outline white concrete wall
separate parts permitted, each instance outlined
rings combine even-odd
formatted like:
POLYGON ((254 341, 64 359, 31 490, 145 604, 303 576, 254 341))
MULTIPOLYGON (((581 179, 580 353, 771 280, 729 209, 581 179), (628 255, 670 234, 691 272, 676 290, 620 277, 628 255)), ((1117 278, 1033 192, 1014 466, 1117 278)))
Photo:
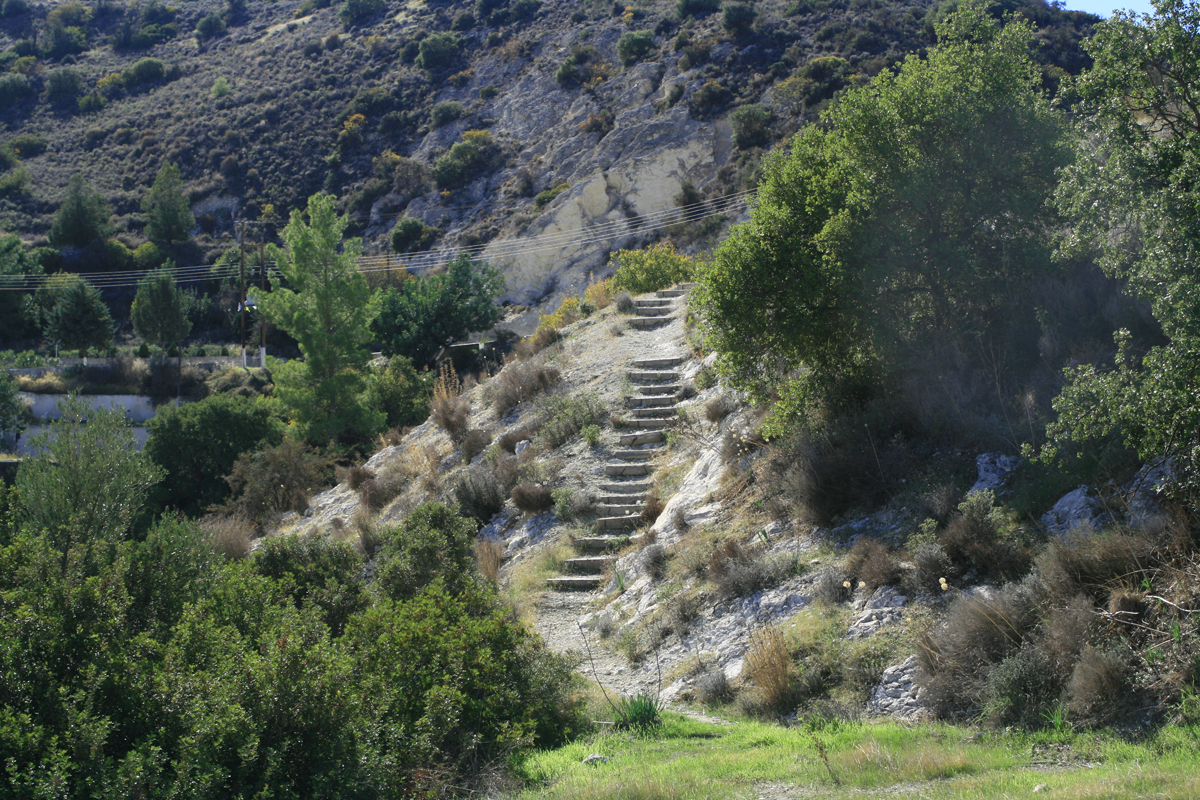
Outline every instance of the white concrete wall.
MULTIPOLYGON (((123 410, 128 421, 135 423, 143 423, 155 416, 156 408, 150 398, 139 395, 79 395, 93 408, 106 408, 123 410)), ((59 394, 39 394, 20 392, 20 398, 30 406, 33 414, 39 420, 57 419, 61 417, 59 403, 67 396, 59 394)))

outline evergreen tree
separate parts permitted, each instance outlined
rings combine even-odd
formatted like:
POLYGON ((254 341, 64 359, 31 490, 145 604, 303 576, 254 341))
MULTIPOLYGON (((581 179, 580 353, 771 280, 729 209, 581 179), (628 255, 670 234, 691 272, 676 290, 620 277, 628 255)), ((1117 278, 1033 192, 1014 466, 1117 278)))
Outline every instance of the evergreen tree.
POLYGON ((59 208, 52 224, 49 236, 51 244, 58 246, 69 246, 84 247, 96 240, 107 238, 110 230, 108 223, 111 214, 111 210, 99 193, 84 184, 82 176, 77 174, 69 180, 67 196, 59 208))
MULTIPOLYGON (((25 249, 17 236, 11 234, 0 237, 0 285, 6 288, 24 285, 25 276, 42 274, 42 267, 25 249)), ((18 291, 0 291, 0 338, 8 340, 22 337, 27 333, 33 320, 30 312, 28 295, 18 291)))
POLYGON ((49 340, 60 340, 65 349, 78 349, 85 360, 91 348, 104 349, 111 345, 114 331, 113 321, 109 310, 101 298, 99 290, 82 280, 77 280, 64 289, 56 304, 50 313, 45 334, 49 340))
POLYGON ((141 282, 131 309, 131 319, 135 331, 143 340, 156 344, 165 352, 167 345, 183 341, 191 330, 192 324, 186 313, 184 293, 177 286, 174 277, 174 265, 168 260, 163 268, 153 272, 141 282))
POLYGON ((178 166, 168 161, 160 169, 152 186, 142 204, 143 211, 147 214, 146 234, 150 239, 170 244, 187 240, 195 223, 188 201, 183 192, 183 182, 178 166))

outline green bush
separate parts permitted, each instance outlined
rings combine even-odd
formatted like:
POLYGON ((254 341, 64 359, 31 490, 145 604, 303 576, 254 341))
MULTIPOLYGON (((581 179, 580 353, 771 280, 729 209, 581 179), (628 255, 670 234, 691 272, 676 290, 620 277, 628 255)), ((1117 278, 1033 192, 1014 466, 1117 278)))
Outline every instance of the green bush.
POLYGON ((623 66, 628 67, 640 61, 654 50, 655 45, 653 32, 648 30, 626 32, 619 39, 617 45, 617 54, 623 66))
POLYGON ((349 619, 367 608, 369 601, 365 583, 357 578, 364 558, 349 545, 320 536, 288 535, 266 538, 256 550, 250 562, 255 572, 278 582, 297 607, 313 606, 319 609, 333 636, 341 636, 349 619))
POLYGON ((724 6, 722 18, 723 27, 732 34, 736 36, 743 36, 749 33, 757 15, 756 11, 751 4, 743 2, 734 2, 724 6))
POLYGON ((716 12, 720 9, 720 0, 678 0, 676 7, 678 15, 682 18, 693 17, 700 18, 716 12))
POLYGON ((0 15, 4 18, 11 18, 29 13, 31 9, 30 3, 26 0, 5 0, 0 8, 0 15))
POLYGON ((386 415, 386 423, 389 428, 418 425, 428 418, 434 374, 430 372, 418 373, 410 360, 401 355, 391 357, 385 370, 373 370, 368 377, 368 396, 372 405, 386 415))
POLYGON ((43 137, 36 134, 27 133, 17 135, 5 143, 4 149, 20 159, 36 157, 45 151, 48 146, 48 141, 43 137))
POLYGON ((0 108, 9 108, 32 94, 32 88, 29 80, 25 75, 14 73, 0 75, 0 108))
POLYGON ((539 403, 539 407, 548 420, 539 433, 539 438, 551 449, 561 446, 578 434, 587 425, 599 422, 605 414, 605 406, 595 395, 585 393, 581 395, 551 395, 543 398, 539 403))
POLYGON ((617 269, 613 279, 613 288, 639 294, 667 288, 679 282, 691 280, 695 273, 696 264, 690 257, 676 252, 672 244, 659 242, 643 250, 621 250, 611 256, 608 267, 617 269))
POLYGON ((438 229, 427 225, 419 220, 403 216, 397 223, 390 234, 390 242, 393 252, 406 253, 428 250, 441 233, 438 229))
POLYGON ((460 118, 463 113, 463 108, 462 104, 456 101, 443 101, 434 105, 430 112, 430 124, 435 128, 441 127, 460 118))
POLYGON ((161 60, 153 58, 143 58, 121 73, 124 85, 129 88, 162 80, 166 74, 166 67, 161 60))
POLYGON ((536 208, 541 208, 551 202, 561 194, 571 188, 571 183, 565 182, 551 188, 543 191, 535 196, 534 200, 536 208))
POLYGON ((438 581, 450 594, 458 594, 478 579, 474 558, 475 524, 441 503, 429 502, 415 509, 395 529, 381 533, 383 547, 376 573, 376 586, 382 594, 393 600, 405 600, 414 597, 433 582, 438 581))
POLYGON ((443 70, 454 66, 460 56, 460 46, 458 38, 450 33, 443 32, 431 35, 421 41, 418 46, 417 65, 432 72, 443 70))
POLYGON ((201 19, 196 28, 196 32, 199 37, 205 39, 211 38, 222 35, 226 32, 226 24, 221 15, 214 13, 210 13, 201 19))
POLYGON ((738 148, 745 149, 764 146, 769 143, 771 136, 770 126, 772 119, 772 113, 770 109, 760 104, 743 105, 734 110, 730 116, 734 142, 738 148))
POLYGON ((83 72, 75 67, 63 67, 47 72, 45 91, 47 99, 53 101, 73 101, 80 93, 83 83, 83 72))
POLYGON ((443 155, 436 159, 431 174, 438 188, 453 188, 470 182, 481 176, 492 167, 498 154, 498 149, 492 141, 490 132, 479 130, 464 131, 461 141, 456 143, 443 155))
POLYGON ((557 70, 555 74, 555 80, 565 88, 570 88, 587 82, 601 73, 602 66, 599 49, 589 45, 581 46, 572 46, 572 52, 557 70))
POLYGON ((147 425, 150 436, 144 450, 152 461, 165 469, 168 474, 157 489, 156 497, 164 506, 178 509, 191 516, 198 516, 209 507, 224 502, 229 495, 231 487, 224 477, 233 471, 235 462, 245 453, 267 446, 276 446, 282 441, 283 423, 267 402, 228 395, 216 395, 197 402, 175 407, 165 404, 147 425))
POLYGON ((386 5, 385 0, 345 0, 339 12, 339 18, 343 23, 350 24, 356 23, 383 10, 386 5))

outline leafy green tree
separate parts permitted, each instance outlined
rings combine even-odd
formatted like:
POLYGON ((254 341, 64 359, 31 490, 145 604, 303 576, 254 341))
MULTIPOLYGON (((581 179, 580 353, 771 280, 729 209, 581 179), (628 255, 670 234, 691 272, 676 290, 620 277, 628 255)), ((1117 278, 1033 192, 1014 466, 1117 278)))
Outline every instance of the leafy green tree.
POLYGON ((434 373, 428 370, 419 374, 410 360, 401 354, 390 357, 386 370, 372 370, 368 378, 369 384, 368 394, 371 406, 386 414, 386 424, 390 429, 417 425, 428 418, 434 382, 434 373))
POLYGON ((719 354, 719 368, 734 383, 765 397, 779 388, 781 376, 794 376, 782 389, 792 407, 813 391, 872 391, 883 371, 902 372, 908 360, 922 358, 939 343, 993 341, 1010 321, 1024 289, 1050 266, 1049 235, 1054 219, 1045 207, 1055 184, 1055 170, 1067 162, 1062 123, 1040 91, 1040 75, 1029 56, 1030 26, 1014 18, 1002 27, 977 4, 965 4, 938 27, 939 44, 926 57, 908 56, 897 73, 883 72, 868 85, 847 91, 823 116, 824 125, 803 128, 788 151, 768 157, 751 221, 733 230, 701 278, 696 298, 710 326, 710 343, 719 354))
POLYGON ((232 472, 234 464, 243 453, 282 442, 283 424, 269 403, 262 400, 226 395, 215 395, 196 402, 174 407, 165 404, 147 424, 150 435, 144 451, 151 460, 165 470, 166 476, 156 490, 163 505, 178 509, 191 516, 198 516, 211 506, 221 503, 229 496, 230 488, 224 477, 232 472))
POLYGON ((1200 210, 1195 201, 1195 188, 1200 179, 1200 6, 1181 0, 1155 0, 1153 16, 1119 12, 1097 25, 1094 37, 1085 46, 1095 65, 1078 79, 1082 125, 1076 162, 1064 172, 1058 195, 1059 205, 1074 223, 1063 246, 1066 253, 1099 252, 1105 272, 1127 282, 1132 292, 1149 303, 1169 342, 1138 357, 1127 332, 1117 335, 1121 350, 1115 371, 1101 372, 1087 365, 1069 372, 1069 384, 1054 404, 1061 417, 1051 431, 1060 444, 1116 435, 1147 460, 1174 456, 1186 489, 1194 502, 1200 495, 1200 312, 1200 210))
MULTIPOLYGON (((0 287, 13 287, 24 286, 26 276, 43 274, 41 265, 25 248, 17 236, 9 234, 0 237, 0 287)), ((12 290, 0 291, 0 339, 11 340, 21 338, 29 332, 32 323, 36 323, 36 314, 32 313, 28 296, 23 292, 12 290)))
POLYGON ((112 317, 98 290, 82 279, 77 279, 60 290, 57 300, 49 314, 43 333, 51 341, 59 340, 64 348, 78 350, 85 361, 91 348, 104 350, 109 347, 113 341, 114 326, 112 317))
POLYGON ((433 72, 449 68, 455 64, 460 56, 460 43, 456 36, 447 32, 440 32, 428 36, 419 43, 416 62, 418 66, 433 72))
POLYGON ((149 192, 143 200, 142 207, 147 216, 146 233, 150 239, 171 244, 188 240, 195 223, 188 201, 183 191, 183 182, 178 166, 168 161, 161 167, 149 192))
POLYGON ((59 402, 60 418, 49 423, 45 431, 30 438, 30 449, 34 453, 23 461, 16 478, 23 514, 29 522, 48 532, 58 549, 65 550, 71 542, 92 538, 115 541, 125 535, 151 487, 163 477, 163 470, 137 450, 135 439, 122 411, 106 408, 95 408, 82 398, 72 395, 59 402))
POLYGON ((393 251, 399 253, 417 252, 428 249, 440 234, 439 230, 424 223, 419 220, 403 216, 397 223, 390 234, 390 243, 393 251))
POLYGON ((226 23, 223 17, 216 13, 210 13, 204 17, 197 23, 196 30, 197 35, 203 39, 211 38, 222 35, 226 32, 226 23))
POLYGON ((349 219, 337 216, 332 196, 320 194, 308 199, 308 221, 296 210, 282 233, 284 248, 270 247, 270 257, 276 262, 285 284, 257 298, 268 320, 295 339, 305 357, 303 365, 290 364, 277 371, 277 392, 305 429, 310 441, 324 443, 330 435, 360 440, 374 435, 383 425, 383 414, 364 407, 361 400, 366 387, 361 371, 370 356, 366 346, 372 339, 371 325, 379 305, 354 261, 361 253, 361 239, 342 240, 349 219))
POLYGON ((634 294, 640 294, 667 288, 679 282, 691 280, 695 275, 697 265, 693 259, 675 251, 674 246, 668 243, 657 243, 640 250, 620 250, 611 256, 609 266, 617 268, 612 282, 614 289, 628 291, 634 294))
POLYGON ((182 342, 190 332, 192 324, 187 314, 185 294, 176 285, 174 274, 174 265, 168 261, 163 268, 155 271, 141 281, 131 308, 131 319, 135 332, 144 340, 158 345, 164 354, 168 345, 182 342))
POLYGON ((108 236, 110 229, 108 222, 111 215, 111 210, 98 192, 86 186, 81 175, 77 174, 69 180, 67 195, 57 211, 49 233, 50 242, 57 247, 66 246, 84 247, 96 240, 101 240, 108 236))
POLYGON ((622 34, 617 43, 617 54, 623 66, 628 67, 633 65, 645 58, 653 50, 655 45, 653 32, 648 30, 641 31, 630 31, 622 34))
POLYGON ((463 338, 470 333, 489 329, 498 321, 500 312, 495 302, 503 291, 504 281, 499 272, 483 262, 476 264, 465 254, 452 261, 445 275, 422 277, 406 281, 397 289, 389 289, 383 294, 379 315, 373 326, 386 355, 403 355, 416 364, 424 364, 430 361, 441 347, 463 338))
POLYGON ((413 598, 425 587, 437 580, 453 595, 478 578, 474 556, 474 545, 477 526, 473 521, 459 515, 446 505, 430 501, 409 514, 398 528, 385 535, 385 545, 376 580, 379 590, 396 601, 413 598))
POLYGON ((25 429, 24 414, 25 406, 19 395, 20 390, 16 379, 5 369, 0 375, 0 434, 18 434, 25 429))
POLYGON ((766 145, 771 139, 770 124, 772 120, 772 114, 770 109, 760 104, 751 104, 741 106, 734 110, 730 116, 734 142, 740 149, 766 145))
POLYGON ((382 11, 385 7, 385 0, 345 0, 339 12, 339 18, 343 23, 352 24, 382 11))

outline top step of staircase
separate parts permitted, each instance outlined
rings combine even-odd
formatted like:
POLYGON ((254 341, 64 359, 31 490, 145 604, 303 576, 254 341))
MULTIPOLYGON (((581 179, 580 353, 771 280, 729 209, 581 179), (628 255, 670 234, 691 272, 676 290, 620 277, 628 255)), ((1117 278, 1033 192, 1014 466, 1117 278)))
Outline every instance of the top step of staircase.
POLYGON ((640 369, 655 369, 676 366, 687 360, 687 355, 678 355, 674 356, 662 356, 642 358, 633 360, 632 367, 640 369))
POLYGON ((683 296, 687 293, 685 289, 667 289, 663 290, 659 290, 655 293, 658 298, 674 298, 683 296))
POLYGON ((673 302, 672 298, 664 298, 657 297, 653 298, 645 298, 633 300, 635 308, 661 308, 671 306, 673 302))

